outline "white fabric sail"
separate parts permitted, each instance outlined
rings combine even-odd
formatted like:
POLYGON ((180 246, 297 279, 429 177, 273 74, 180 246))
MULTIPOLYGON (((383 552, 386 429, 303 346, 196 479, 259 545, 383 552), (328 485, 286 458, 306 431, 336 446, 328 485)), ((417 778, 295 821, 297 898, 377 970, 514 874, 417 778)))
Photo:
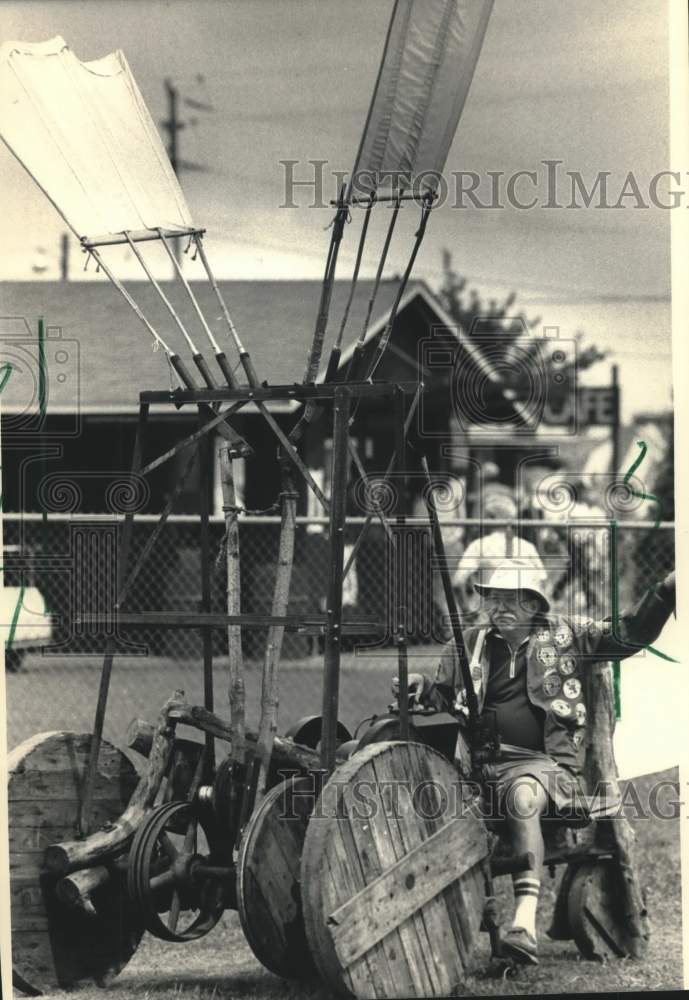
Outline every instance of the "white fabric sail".
POLYGON ((418 179, 418 192, 435 191, 467 97, 493 5, 493 0, 396 0, 389 28, 381 65, 352 177, 353 194, 360 197, 394 187, 390 175, 407 178, 406 187, 418 179))
POLYGON ((89 241, 128 231, 162 229, 181 231, 193 228, 191 215, 160 138, 124 56, 119 50, 93 62, 81 63, 60 36, 42 43, 7 42, 0 47, 0 136, 31 175, 79 238, 89 241))

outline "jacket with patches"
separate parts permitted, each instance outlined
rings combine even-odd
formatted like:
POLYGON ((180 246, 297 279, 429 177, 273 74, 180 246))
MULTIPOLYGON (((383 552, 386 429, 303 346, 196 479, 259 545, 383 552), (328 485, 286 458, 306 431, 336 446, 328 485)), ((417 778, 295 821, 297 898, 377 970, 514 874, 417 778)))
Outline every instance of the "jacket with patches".
MULTIPOLYGON (((655 641, 674 607, 674 587, 661 583, 654 593, 649 591, 632 610, 621 612, 615 630, 610 619, 599 621, 585 618, 551 615, 535 618, 527 645, 527 692, 530 702, 544 712, 544 750, 559 763, 577 774, 582 773, 585 754, 588 705, 588 665, 595 662, 622 659, 632 655, 655 641)), ((423 700, 441 711, 455 711, 463 705, 464 689, 456 647, 453 641, 444 647, 434 680, 423 700)), ((487 657, 485 639, 490 627, 473 626, 465 630, 464 636, 480 710, 483 706, 491 665, 487 657)))

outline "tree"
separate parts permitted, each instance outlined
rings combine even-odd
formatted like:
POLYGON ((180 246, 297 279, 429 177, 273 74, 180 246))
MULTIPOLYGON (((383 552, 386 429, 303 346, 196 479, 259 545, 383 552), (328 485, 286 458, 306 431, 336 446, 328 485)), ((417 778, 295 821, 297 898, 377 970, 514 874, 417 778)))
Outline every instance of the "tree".
POLYGON ((578 331, 576 357, 565 349, 563 360, 556 355, 556 345, 544 349, 544 339, 530 333, 541 323, 541 317, 527 318, 523 312, 515 310, 516 292, 511 292, 500 305, 494 298, 485 302, 475 288, 467 288, 467 280, 454 269, 451 253, 446 248, 443 252, 443 280, 438 295, 447 313, 464 332, 490 359, 502 378, 503 392, 508 398, 518 402, 529 400, 533 393, 535 369, 545 366, 548 388, 549 400, 554 410, 558 411, 576 384, 578 373, 589 368, 607 356, 595 346, 581 347, 584 334, 578 331))

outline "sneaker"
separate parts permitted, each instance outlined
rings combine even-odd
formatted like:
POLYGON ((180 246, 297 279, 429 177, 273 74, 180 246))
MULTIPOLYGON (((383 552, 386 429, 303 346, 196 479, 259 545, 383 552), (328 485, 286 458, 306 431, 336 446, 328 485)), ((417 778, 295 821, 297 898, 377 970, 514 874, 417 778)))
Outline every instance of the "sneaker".
POLYGON ((536 938, 524 928, 518 927, 511 929, 504 934, 501 941, 502 951, 502 956, 521 964, 538 965, 538 948, 536 938))

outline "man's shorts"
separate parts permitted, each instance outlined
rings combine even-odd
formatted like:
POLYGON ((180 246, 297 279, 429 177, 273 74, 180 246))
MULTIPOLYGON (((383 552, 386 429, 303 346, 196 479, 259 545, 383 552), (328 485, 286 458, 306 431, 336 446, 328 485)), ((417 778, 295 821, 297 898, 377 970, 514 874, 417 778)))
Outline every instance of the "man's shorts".
POLYGON ((554 759, 546 754, 507 745, 502 745, 498 760, 484 767, 483 784, 485 817, 488 821, 506 818, 505 794, 517 778, 531 777, 540 783, 547 794, 548 804, 544 819, 551 819, 577 826, 587 825, 591 819, 584 789, 576 775, 557 763, 554 759))

